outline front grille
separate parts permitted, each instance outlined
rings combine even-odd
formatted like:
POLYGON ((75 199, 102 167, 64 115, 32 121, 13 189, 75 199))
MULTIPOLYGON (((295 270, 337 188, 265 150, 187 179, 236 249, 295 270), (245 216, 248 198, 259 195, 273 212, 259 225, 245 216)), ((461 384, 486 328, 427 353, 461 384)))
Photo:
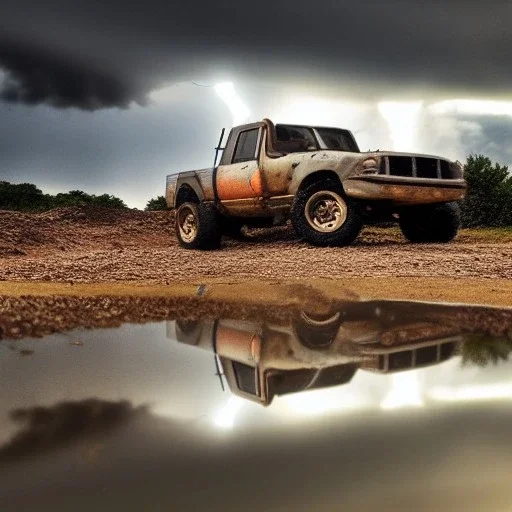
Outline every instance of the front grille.
POLYGON ((389 173, 394 176, 409 177, 413 177, 413 163, 412 158, 408 157, 398 157, 392 156, 388 157, 389 165, 389 173))
POLYGON ((413 364, 413 353, 412 349, 407 351, 397 352, 389 355, 388 362, 388 368, 390 371, 403 369, 410 368, 413 364))
POLYGON ((436 345, 424 347, 417 349, 416 354, 416 365, 421 366, 431 364, 437 362, 438 358, 438 348, 436 345))
POLYGON ((415 157, 416 169, 416 176, 420 178, 438 178, 438 164, 439 160, 435 159, 420 157, 415 157))
POLYGON ((379 173, 402 177, 415 177, 425 179, 454 179, 458 177, 452 170, 448 161, 434 158, 422 157, 389 156, 382 159, 379 173))

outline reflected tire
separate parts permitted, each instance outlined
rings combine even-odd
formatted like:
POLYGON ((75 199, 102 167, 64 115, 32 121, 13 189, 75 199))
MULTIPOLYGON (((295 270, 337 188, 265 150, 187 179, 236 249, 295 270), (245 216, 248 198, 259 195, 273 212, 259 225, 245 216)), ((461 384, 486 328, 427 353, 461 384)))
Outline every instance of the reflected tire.
POLYGON ((199 203, 185 202, 177 208, 175 219, 175 229, 176 235, 181 246, 186 249, 211 250, 219 248, 222 236, 219 215, 214 205, 203 203, 199 203))
POLYGON ((337 334, 342 323, 342 315, 338 312, 327 315, 316 315, 302 311, 292 322, 293 329, 298 339, 302 345, 308 348, 315 349, 327 348, 335 341, 337 334))

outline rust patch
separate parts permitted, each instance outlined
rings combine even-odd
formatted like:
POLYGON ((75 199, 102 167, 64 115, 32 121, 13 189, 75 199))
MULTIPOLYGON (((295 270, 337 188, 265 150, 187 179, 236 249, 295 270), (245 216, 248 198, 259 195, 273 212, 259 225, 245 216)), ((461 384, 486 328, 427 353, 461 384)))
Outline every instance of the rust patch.
POLYGON ((258 197, 262 195, 262 179, 261 172, 258 168, 253 174, 250 179, 247 179, 247 175, 242 175, 236 176, 232 174, 225 177, 219 176, 217 182, 217 190, 219 198, 223 200, 248 199, 258 197))
POLYGON ((250 185, 251 187, 254 192, 258 197, 263 195, 263 187, 262 174, 260 169, 257 169, 252 176, 250 180, 250 185))

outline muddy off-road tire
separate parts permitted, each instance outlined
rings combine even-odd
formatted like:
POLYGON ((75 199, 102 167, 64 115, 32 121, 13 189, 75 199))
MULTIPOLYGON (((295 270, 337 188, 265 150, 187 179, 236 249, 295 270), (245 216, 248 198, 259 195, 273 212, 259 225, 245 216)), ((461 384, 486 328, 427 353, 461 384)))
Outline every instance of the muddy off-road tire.
POLYGON ((403 234, 410 242, 417 243, 446 243, 451 241, 456 235, 460 225, 460 210, 457 203, 447 203, 439 205, 429 206, 406 207, 400 213, 399 224, 403 234))
POLYGON ((185 202, 177 209, 176 214, 175 227, 176 235, 181 246, 188 249, 210 250, 219 248, 222 236, 219 215, 216 209, 212 204, 185 202))
POLYGON ((362 228, 363 223, 358 209, 352 201, 345 196, 340 185, 330 180, 325 180, 313 184, 297 192, 291 210, 290 215, 294 229, 300 238, 314 245, 321 246, 343 246, 351 244, 358 236, 362 228))

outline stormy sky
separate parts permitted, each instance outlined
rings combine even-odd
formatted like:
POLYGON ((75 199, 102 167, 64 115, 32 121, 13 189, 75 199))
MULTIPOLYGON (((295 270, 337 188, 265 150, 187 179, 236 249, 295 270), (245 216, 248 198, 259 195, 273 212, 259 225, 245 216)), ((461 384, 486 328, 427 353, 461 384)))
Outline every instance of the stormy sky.
POLYGON ((163 193, 166 172, 172 170, 209 166, 220 129, 238 122, 257 120, 267 115, 279 121, 341 125, 354 131, 362 149, 417 150, 463 160, 469 153, 482 152, 504 164, 511 164, 512 101, 510 97, 512 38, 509 28, 512 11, 511 2, 436 1, 424 2, 385 1, 373 2, 320 1, 226 2, 148 0, 144 2, 47 0, 3 0, 0 21, 0 178, 14 182, 31 181, 50 193, 78 188, 94 193, 110 192, 122 197, 130 206, 143 207, 148 198, 163 193), (243 120, 229 104, 235 94, 248 108, 243 120), (232 82, 232 92, 222 99, 214 85, 232 82))

